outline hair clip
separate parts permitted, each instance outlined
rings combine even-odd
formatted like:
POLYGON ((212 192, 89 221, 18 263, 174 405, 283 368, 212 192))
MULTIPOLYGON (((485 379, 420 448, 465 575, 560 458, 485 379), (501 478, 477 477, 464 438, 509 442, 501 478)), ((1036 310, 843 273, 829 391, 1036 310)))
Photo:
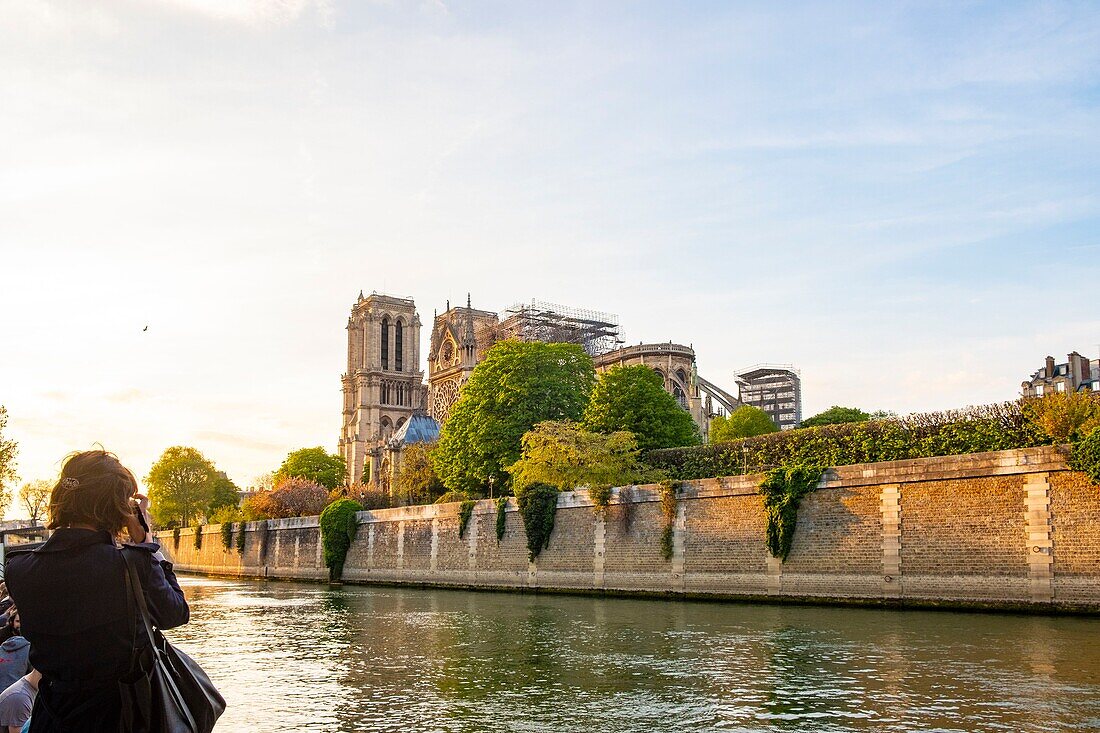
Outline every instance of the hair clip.
POLYGON ((64 488, 71 489, 75 488, 79 486, 79 482, 76 478, 69 477, 62 479, 61 484, 64 488))

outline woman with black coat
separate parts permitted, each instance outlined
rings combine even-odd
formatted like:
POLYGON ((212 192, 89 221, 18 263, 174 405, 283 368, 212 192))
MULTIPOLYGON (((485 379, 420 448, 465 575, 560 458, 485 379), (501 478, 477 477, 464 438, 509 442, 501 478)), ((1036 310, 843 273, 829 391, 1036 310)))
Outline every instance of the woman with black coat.
POLYGON ((136 563, 142 589, 155 625, 164 630, 188 623, 189 608, 170 566, 161 556, 158 545, 148 535, 147 498, 139 494, 134 476, 111 454, 101 450, 72 454, 51 494, 48 528, 55 530, 49 540, 35 549, 9 551, 5 576, 9 591, 20 613, 23 634, 31 642, 30 663, 43 674, 32 714, 30 733, 87 733, 118 730, 122 708, 118 682, 131 672, 136 647, 148 647, 148 641, 133 604, 128 602, 127 569, 122 553, 129 553, 136 563), (118 543, 124 528, 131 543, 118 543))

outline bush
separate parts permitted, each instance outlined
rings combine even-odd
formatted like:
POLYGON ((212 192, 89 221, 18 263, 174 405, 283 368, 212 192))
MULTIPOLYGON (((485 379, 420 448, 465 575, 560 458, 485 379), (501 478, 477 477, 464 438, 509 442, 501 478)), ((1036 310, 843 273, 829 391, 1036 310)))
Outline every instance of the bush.
POLYGON ((1087 436, 1073 445, 1070 455, 1069 464, 1071 468, 1082 472, 1089 476, 1094 483, 1100 484, 1100 428, 1095 428, 1087 436))
POLYGON ((1100 396, 1092 392, 1080 392, 1066 393, 1052 392, 1039 399, 1026 400, 1024 409, 1029 418, 1057 443, 1073 442, 1080 441, 1100 426, 1100 396))
POLYGON ((329 493, 329 503, 340 499, 347 498, 357 502, 361 505, 363 510, 385 509, 395 506, 393 498, 385 491, 379 488, 374 488, 365 484, 354 484, 349 487, 340 488, 329 493))
POLYGON ((516 497, 519 511, 523 519, 527 540, 529 559, 534 560, 542 550, 548 547, 554 524, 558 495, 557 489, 546 484, 536 483, 520 489, 516 497))
POLYGON ((327 506, 321 513, 319 521, 322 541, 324 561, 330 572, 330 580, 340 580, 347 553, 356 534, 358 525, 356 513, 362 510, 361 505, 350 499, 340 499, 327 506))
POLYGON ((791 430, 714 445, 651 451, 645 457, 646 462, 679 480, 754 473, 784 465, 815 465, 834 466, 1011 449, 1051 444, 1053 438, 1027 416, 1023 400, 953 411, 910 415, 905 417, 791 430))
POLYGON ((810 465, 799 465, 773 469, 766 474, 758 489, 764 498, 767 545, 772 556, 784 561, 789 554, 797 521, 797 514, 801 499, 807 494, 814 490, 825 471, 825 467, 810 465))

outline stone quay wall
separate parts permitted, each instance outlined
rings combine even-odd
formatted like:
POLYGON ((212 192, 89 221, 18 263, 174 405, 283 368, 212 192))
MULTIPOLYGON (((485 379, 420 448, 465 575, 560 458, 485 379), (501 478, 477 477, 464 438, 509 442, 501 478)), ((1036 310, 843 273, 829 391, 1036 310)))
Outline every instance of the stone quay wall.
MULTIPOLYGON (((671 560, 663 558, 659 543, 665 524, 657 485, 616 488, 610 508, 596 513, 586 491, 561 493, 550 546, 529 562, 523 523, 513 500, 509 501, 504 538, 497 541, 495 502, 480 500, 461 538, 458 503, 359 512, 359 530, 347 557, 343 581, 495 589, 661 595, 731 599, 1051 610, 1100 613, 1100 490, 1082 474, 1069 470, 1058 448, 1038 448, 830 468, 815 491, 802 500, 791 554, 784 563, 768 556, 763 507, 757 488, 761 476, 739 476, 685 482, 677 504, 671 560)), ((177 546, 170 532, 160 533, 163 546, 180 571, 243 577, 326 580, 317 516, 247 523, 244 550, 224 549, 219 526, 204 527, 200 550, 194 549, 193 530, 183 529, 177 546)))

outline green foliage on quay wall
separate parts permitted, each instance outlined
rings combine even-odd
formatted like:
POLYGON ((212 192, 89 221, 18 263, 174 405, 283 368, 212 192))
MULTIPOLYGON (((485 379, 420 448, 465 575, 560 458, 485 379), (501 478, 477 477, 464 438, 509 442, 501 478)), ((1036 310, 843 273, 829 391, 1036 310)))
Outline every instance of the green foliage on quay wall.
POLYGON ((356 514, 363 509, 358 502, 345 498, 332 502, 322 512, 319 519, 324 561, 329 570, 330 580, 335 581, 340 579, 347 554, 356 535, 358 524, 356 514))
POLYGON ((1053 438, 1028 416, 1024 400, 944 412, 917 414, 904 417, 791 430, 724 443, 697 447, 651 451, 643 457, 647 463, 677 479, 690 479, 754 473, 784 465, 814 465, 833 466, 1023 448, 1052 444, 1053 438))
POLYGON ((172 529, 173 547, 174 550, 178 551, 180 542, 180 527, 177 526, 172 529))
POLYGON ((523 519, 530 559, 534 560, 549 544, 554 525, 558 495, 558 490, 552 486, 540 483, 535 483, 517 490, 516 498, 520 514, 523 519))
POLYGON ((782 560, 786 559, 792 546, 798 511, 801 499, 816 488, 824 473, 825 468, 817 465, 792 465, 769 470, 759 485, 759 491, 763 497, 766 521, 766 542, 771 555, 782 560))
POLYGON ((246 533, 245 535, 246 525, 245 521, 237 524, 236 546, 237 552, 243 554, 246 542, 246 533))
POLYGON ((202 536, 203 524, 197 524, 194 528, 194 550, 200 550, 202 545, 202 536))
POLYGON ((674 553, 674 528, 678 507, 678 495, 681 486, 679 482, 671 480, 664 480, 660 482, 660 506, 664 521, 664 525, 660 541, 660 549, 662 557, 666 560, 671 560, 674 553))
POLYGON ((232 547, 233 523, 231 522, 225 522, 221 524, 220 530, 223 549, 227 550, 232 547))
POLYGON ((1073 444, 1070 455, 1069 462, 1070 467, 1086 474, 1095 483, 1100 485, 1100 428, 1095 428, 1083 439, 1073 444))
POLYGON ((496 500, 496 535, 498 544, 503 538, 506 531, 506 514, 508 499, 505 495, 496 500))
POLYGON ((459 536, 461 539, 464 535, 476 504, 476 500, 468 499, 461 502, 459 509, 459 536))

